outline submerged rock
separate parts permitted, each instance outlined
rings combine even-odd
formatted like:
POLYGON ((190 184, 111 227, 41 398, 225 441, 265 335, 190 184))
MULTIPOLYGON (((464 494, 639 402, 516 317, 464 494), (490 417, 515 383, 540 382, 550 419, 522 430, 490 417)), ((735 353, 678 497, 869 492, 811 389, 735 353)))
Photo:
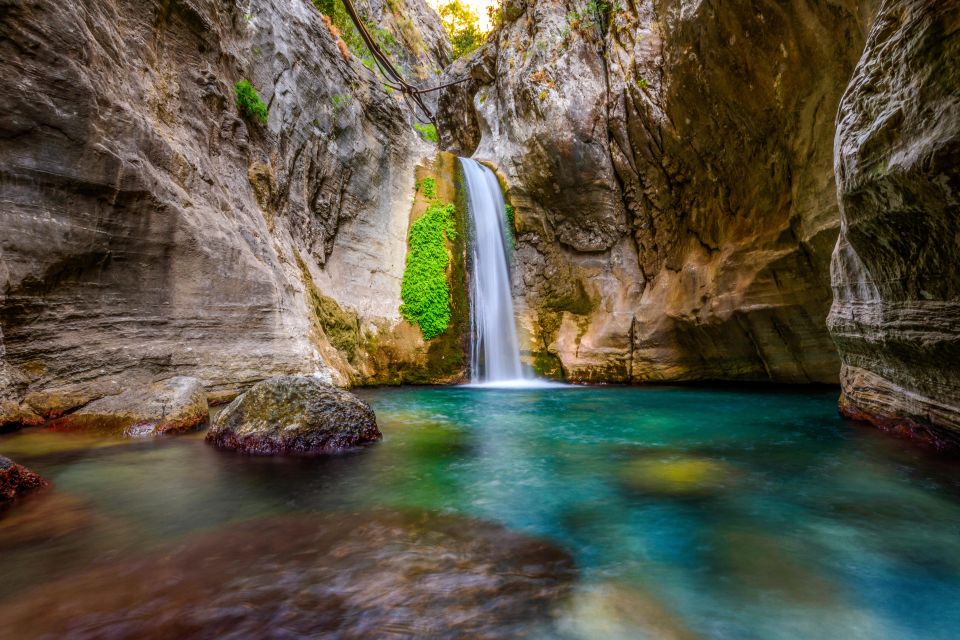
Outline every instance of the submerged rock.
POLYGON ((674 497, 707 497, 723 491, 738 481, 739 471, 728 464, 707 458, 687 457, 650 458, 645 457, 628 462, 620 471, 620 481, 631 490, 644 493, 674 497))
POLYGON ((37 474, 5 457, 0 454, 0 507, 5 506, 17 498, 34 490, 47 486, 47 482, 37 474))
POLYGON ((354 514, 329 514, 250 521, 189 540, 144 558, 106 566, 45 585, 0 606, 0 627, 16 638, 58 637, 137 638, 212 638, 321 637, 347 640, 385 637, 498 639, 516 638, 550 613, 552 605, 566 596, 575 573, 571 557, 552 544, 516 533, 488 522, 422 512, 405 513, 377 512, 354 514))
POLYGON ((820 572, 806 560, 816 552, 808 541, 802 537, 785 532, 775 536, 758 531, 734 528, 723 528, 718 531, 705 562, 710 571, 724 576, 726 588, 732 593, 741 592, 747 597, 757 599, 767 603, 774 598, 807 606, 824 607, 836 604, 841 595, 837 584, 820 572))
POLYGON ((79 533, 90 528, 98 522, 98 516, 89 503, 77 497, 68 494, 51 491, 28 501, 9 514, 0 519, 0 549, 8 550, 14 547, 40 544, 52 540, 74 537, 79 533))
POLYGON ((638 640, 645 639, 668 640, 696 640, 699 636, 688 627, 683 619, 649 592, 633 585, 608 581, 576 593, 568 610, 562 621, 562 627, 570 629, 576 637, 593 638, 602 638, 606 640, 638 640))
POLYGON ((87 431, 134 437, 158 435, 187 431, 196 427, 208 418, 209 410, 205 391, 202 383, 195 378, 178 376, 141 387, 128 389, 118 394, 103 397, 51 422, 49 428, 61 431, 87 431))
POLYGON ((230 449, 257 455, 315 455, 333 453, 380 440, 382 435, 377 426, 375 414, 367 404, 351 393, 307 376, 279 376, 259 383, 233 401, 217 418, 206 437, 208 442, 222 449, 230 449))

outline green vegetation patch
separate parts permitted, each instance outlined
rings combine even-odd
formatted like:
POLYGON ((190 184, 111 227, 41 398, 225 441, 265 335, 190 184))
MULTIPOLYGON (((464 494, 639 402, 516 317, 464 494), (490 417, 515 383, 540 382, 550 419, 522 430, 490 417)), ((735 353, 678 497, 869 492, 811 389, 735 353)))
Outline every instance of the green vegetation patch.
POLYGON ((421 138, 434 144, 439 144, 439 139, 435 125, 431 124, 426 124, 414 123, 415 130, 420 134, 421 138))
POLYGON ((426 177, 416 183, 417 191, 421 192, 426 198, 431 200, 435 197, 436 191, 436 180, 432 177, 426 177))
MULTIPOLYGON (((350 17, 342 0, 312 0, 315 7, 323 14, 328 17, 333 27, 330 32, 345 44, 350 54, 359 58, 362 64, 369 69, 373 70, 376 65, 374 57, 368 49, 356 26, 350 17)), ((397 54, 401 52, 401 47, 397 40, 390 31, 379 26, 366 16, 362 7, 356 7, 368 31, 380 47, 389 54, 397 54)))
POLYGON ((515 249, 516 245, 515 228, 516 230, 515 213, 515 209, 511 204, 507 203, 505 206, 505 233, 509 246, 515 249))
POLYGON ((248 80, 244 79, 236 83, 235 88, 235 95, 236 105, 242 115, 259 123, 265 125, 267 121, 268 113, 268 108, 263 102, 256 90, 248 80))
POLYGON ((623 8, 617 0, 610 2, 606 0, 589 0, 584 11, 570 11, 567 15, 567 22, 570 28, 584 32, 595 28, 602 34, 606 33, 614 16, 622 12, 623 8))
POLYGON ((447 240, 453 242, 457 236, 454 217, 456 205, 434 201, 423 215, 415 221, 410 230, 409 239, 410 249, 407 256, 406 266, 402 282, 400 313, 406 320, 419 326, 425 339, 429 340, 445 332, 449 326, 451 317, 450 296, 446 273, 450 258, 446 244, 447 240))

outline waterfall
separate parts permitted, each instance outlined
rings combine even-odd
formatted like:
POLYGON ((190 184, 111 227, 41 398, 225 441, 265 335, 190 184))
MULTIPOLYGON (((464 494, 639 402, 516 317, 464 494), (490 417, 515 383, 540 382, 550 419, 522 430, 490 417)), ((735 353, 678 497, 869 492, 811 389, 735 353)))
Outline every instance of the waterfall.
POLYGON ((476 384, 507 385, 523 385, 530 382, 521 365, 508 267, 508 240, 504 232, 506 221, 505 201, 496 176, 490 169, 469 158, 460 158, 465 180, 472 234, 470 246, 472 259, 471 278, 471 360, 472 382, 476 384))

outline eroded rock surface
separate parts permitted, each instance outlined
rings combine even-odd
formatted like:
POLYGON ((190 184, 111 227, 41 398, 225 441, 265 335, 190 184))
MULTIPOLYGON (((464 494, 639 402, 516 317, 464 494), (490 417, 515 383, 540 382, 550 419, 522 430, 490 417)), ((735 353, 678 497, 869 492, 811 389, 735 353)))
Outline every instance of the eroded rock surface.
POLYGON ((828 323, 843 359, 841 410, 847 415, 943 444, 944 439, 960 442, 960 158, 960 2, 908 0, 884 2, 861 61, 841 105, 836 140, 836 162, 843 226, 832 261, 834 300, 828 323))
POLYGON ((324 383, 315 377, 303 376, 280 376, 260 382, 236 399, 221 412, 207 434, 207 441, 217 447, 257 455, 318 455, 339 452, 382 439, 373 410, 363 401, 351 393, 324 383))
MULTIPOLYGON (((360 334, 372 322, 398 323, 399 294, 415 165, 433 153, 412 128, 413 114, 398 94, 390 95, 356 56, 346 59, 310 1, 258 0, 238 4, 199 0, 70 3, 32 0, 0 2, 0 72, 7 87, 0 98, 0 198, 4 202, 0 241, 0 423, 24 423, 53 417, 123 387, 184 375, 200 378, 211 392, 236 388, 278 373, 320 373, 336 383, 348 383, 358 371, 332 340, 312 307, 311 287, 325 295, 360 334), (249 79, 270 109, 265 126, 242 117, 235 104, 234 84, 249 79), (50 412, 37 414, 33 406, 50 406, 50 412)), ((444 53, 435 15, 415 57, 422 63, 444 53)), ((406 20, 433 13, 421 0, 398 0, 383 10, 406 20)))
POLYGON ((196 428, 209 418, 209 409, 206 393, 200 379, 179 376, 167 380, 124 390, 119 393, 103 397, 49 423, 47 428, 63 431, 85 431, 131 437, 162 435, 183 432, 196 428))
POLYGON ((443 142, 498 167, 517 211, 516 296, 528 307, 524 318, 536 367, 579 380, 667 380, 722 379, 836 382, 840 364, 824 323, 830 303, 829 258, 839 224, 832 162, 833 120, 837 105, 863 47, 874 4, 847 0, 832 3, 732 1, 720 4, 646 0, 601 15, 578 3, 509 1, 505 5, 505 26, 483 50, 451 67, 448 75, 472 79, 444 92, 440 113, 457 131, 443 142))
POLYGON ((25 639, 45 637, 113 638, 312 637, 359 639, 383 637, 510 639, 521 637, 567 595, 575 574, 571 557, 553 545, 480 520, 418 512, 406 513, 380 512, 280 518, 247 522, 189 540, 157 554, 88 571, 43 586, 0 605, 0 626, 9 636, 25 639))

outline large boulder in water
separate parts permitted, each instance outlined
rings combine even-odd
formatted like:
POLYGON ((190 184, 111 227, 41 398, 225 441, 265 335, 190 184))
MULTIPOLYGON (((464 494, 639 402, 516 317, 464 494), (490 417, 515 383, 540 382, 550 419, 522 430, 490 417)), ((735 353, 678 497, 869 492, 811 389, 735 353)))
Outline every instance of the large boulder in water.
POLYGON ((47 482, 37 474, 5 457, 0 454, 0 509, 17 498, 36 489, 46 486, 47 482))
POLYGON ((49 428, 62 431, 87 431, 132 437, 150 436, 177 433, 193 429, 208 419, 209 411, 205 389, 200 380, 192 377, 177 376, 168 379, 139 386, 133 386, 118 393, 95 400, 75 411, 50 422, 49 428))
POLYGON ((0 629, 11 638, 335 638, 343 640, 378 638, 482 639, 492 640, 528 637, 539 624, 548 624, 555 604, 564 603, 576 574, 571 556, 548 542, 508 530, 497 524, 447 514, 375 511, 346 514, 332 513, 253 520, 195 537, 142 557, 108 564, 44 584, 0 603, 0 629))
POLYGON ((377 426, 374 412, 367 404, 351 393, 325 383, 314 377, 304 376, 279 376, 261 382, 234 400, 217 418, 207 435, 207 441, 221 449, 230 449, 257 455, 319 455, 337 452, 380 440, 382 435, 377 426))

